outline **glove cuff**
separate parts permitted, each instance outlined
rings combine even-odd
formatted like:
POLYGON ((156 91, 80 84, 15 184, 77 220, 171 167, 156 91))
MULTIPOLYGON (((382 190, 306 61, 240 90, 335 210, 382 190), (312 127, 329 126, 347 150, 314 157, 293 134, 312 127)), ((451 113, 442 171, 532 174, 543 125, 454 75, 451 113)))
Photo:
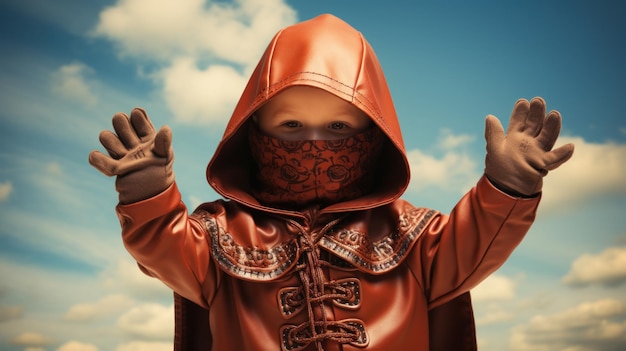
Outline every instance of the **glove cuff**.
POLYGON ((485 176, 492 185, 499 190, 508 195, 513 197, 522 198, 534 198, 538 197, 541 193, 541 191, 535 193, 530 195, 524 194, 505 186, 502 184, 493 180, 492 178, 485 174, 485 176))

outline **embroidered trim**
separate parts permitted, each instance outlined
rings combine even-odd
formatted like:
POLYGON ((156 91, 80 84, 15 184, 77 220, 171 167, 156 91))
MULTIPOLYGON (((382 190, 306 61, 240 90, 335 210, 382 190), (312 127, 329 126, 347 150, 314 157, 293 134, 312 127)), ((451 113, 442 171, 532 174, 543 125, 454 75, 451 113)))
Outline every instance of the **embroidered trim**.
POLYGON ((360 283, 358 279, 352 278, 347 278, 345 279, 341 279, 330 283, 329 285, 334 291, 337 296, 333 300, 333 302, 336 306, 347 309, 355 310, 360 308, 361 300, 361 292, 360 283))
MULTIPOLYGON (((331 253, 331 258, 337 257, 342 260, 358 269, 377 274, 388 272, 394 268, 405 258, 416 239, 437 211, 421 208, 411 208, 399 216, 398 229, 381 239, 373 242, 369 240, 366 233, 350 229, 342 229, 330 232, 321 238, 318 245, 331 253)), ((217 223, 215 219, 207 216, 204 221, 211 240, 210 244, 213 257, 223 270, 232 275, 248 280, 267 281, 278 278, 290 270, 298 262, 300 251, 297 240, 291 240, 277 245, 268 249, 262 249, 254 247, 245 247, 236 243, 232 235, 224 231, 217 223)))
POLYGON ((282 326, 279 333, 282 341, 281 351, 299 351, 303 350, 312 343, 327 340, 332 340, 342 344, 349 344, 361 348, 367 347, 369 343, 369 338, 363 320, 351 318, 337 321, 329 321, 326 323, 320 322, 316 322, 314 327, 316 331, 319 329, 325 329, 325 331, 315 335, 310 335, 309 322, 305 322, 299 325, 286 325, 282 326))
POLYGON ((338 230, 327 234, 319 241, 319 245, 323 247, 357 267, 376 274, 384 273, 389 271, 405 258, 416 239, 437 211, 421 208, 413 208, 399 216, 399 226, 397 230, 380 240, 373 242, 362 232, 346 229, 338 230))
POLYGON ((245 247, 237 244, 231 235, 218 226, 215 219, 206 217, 205 221, 208 232, 211 239, 211 249, 213 257, 223 270, 238 277, 252 280, 263 281, 268 281, 279 277, 291 268, 296 262, 299 255, 296 241, 294 240, 283 243, 266 250, 253 247, 245 247))
MULTIPOLYGON (((346 309, 355 310, 361 307, 361 290, 359 280, 354 278, 345 278, 324 283, 324 294, 316 299, 322 301, 327 300, 331 300, 335 306, 346 309)), ((284 319, 290 319, 299 313, 304 309, 306 302, 306 297, 302 286, 296 286, 292 287, 283 287, 278 291, 277 298, 281 313, 284 319)))
POLYGON ((304 309, 305 301, 305 297, 301 287, 283 287, 278 292, 278 301, 280 308, 281 313, 284 319, 289 319, 296 315, 304 309))

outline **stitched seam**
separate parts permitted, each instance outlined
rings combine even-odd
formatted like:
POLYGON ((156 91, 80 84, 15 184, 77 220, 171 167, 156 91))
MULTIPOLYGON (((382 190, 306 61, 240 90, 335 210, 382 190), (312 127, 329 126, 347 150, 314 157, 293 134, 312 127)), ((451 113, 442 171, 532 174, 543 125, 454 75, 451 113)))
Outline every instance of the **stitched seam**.
MULTIPOLYGON (((274 41, 273 39, 272 47, 269 54, 267 58, 267 71, 266 82, 270 82, 272 71, 271 69, 272 67, 273 58, 275 51, 277 45, 280 37, 284 30, 280 30, 276 35, 274 41)), ((261 94, 268 89, 265 87, 261 90, 261 94)), ((254 102, 253 105, 255 105, 258 100, 259 96, 254 102)), ((248 114, 248 112, 245 113, 248 114)))
MULTIPOLYGON (((205 229, 207 235, 206 236, 207 243, 211 248, 211 238, 209 234, 208 229, 205 223, 210 217, 209 211, 202 210, 193 213, 190 219, 195 219, 199 223, 201 227, 205 229)), ((207 301, 208 306, 212 306, 213 303, 216 298, 224 280, 221 276, 221 271, 216 264, 215 267, 215 271, 217 280, 213 291, 213 295, 210 301, 207 301)), ((207 276, 211 273, 208 269, 202 282, 207 281, 207 276)), ((211 257, 208 258, 211 259, 211 257)), ((198 279, 198 277, 195 278, 198 279)), ((204 296, 204 290, 203 293, 204 296)))
MULTIPOLYGON (((380 119, 381 113, 370 108, 370 106, 374 106, 373 102, 364 95, 355 90, 354 88, 336 79, 326 75, 315 72, 307 71, 299 71, 301 72, 296 72, 262 89, 259 92, 250 107, 246 110, 245 115, 249 115, 260 101, 264 99, 272 93, 278 90, 282 87, 286 85, 286 82, 297 81, 312 81, 323 85, 345 96, 353 98, 367 108, 368 112, 378 119, 380 119), (308 74, 325 78, 352 91, 354 95, 350 95, 338 89, 331 85, 315 79, 305 78, 293 79, 294 76, 308 74)), ((268 69, 268 82, 269 80, 269 67, 268 69)))
MULTIPOLYGON (((455 286, 450 292, 457 291, 462 286, 471 278, 472 278, 478 269, 482 264, 486 257, 486 253, 490 251, 495 241, 499 237, 503 227, 509 217, 511 217, 511 214, 517 206, 518 202, 517 199, 513 205, 507 213, 496 232, 489 244, 483 252, 481 259, 477 263, 472 271, 467 275, 465 279, 455 286)), ((447 294, 440 296, 437 300, 433 300, 429 301, 429 304, 433 304, 439 300, 450 295, 448 292, 447 294)))

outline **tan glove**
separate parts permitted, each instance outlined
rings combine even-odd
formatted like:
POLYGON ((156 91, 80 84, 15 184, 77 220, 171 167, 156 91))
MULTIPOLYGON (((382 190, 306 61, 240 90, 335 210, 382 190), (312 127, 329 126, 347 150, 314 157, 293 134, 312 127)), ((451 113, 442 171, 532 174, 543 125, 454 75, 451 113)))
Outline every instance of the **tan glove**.
POLYGON ((552 111, 546 116, 546 103, 541 97, 535 97, 530 101, 521 98, 515 103, 506 135, 500 122, 495 116, 489 115, 486 120, 485 136, 487 143, 487 152, 485 164, 485 174, 496 186, 513 195, 524 196, 532 196, 541 192, 544 176, 550 171, 555 169, 572 157, 574 149, 574 144, 568 144, 552 150, 560 132, 561 124, 561 114, 557 111, 552 111))
POLYGON ((174 181, 174 173, 172 167, 174 156, 172 146, 172 133, 170 127, 164 126, 156 133, 154 126, 143 109, 135 108, 131 113, 130 120, 125 113, 118 113, 114 115, 112 120, 115 134, 107 130, 100 133, 100 141, 110 156, 104 154, 98 151, 92 151, 89 156, 89 163, 94 167, 107 176, 117 176, 116 183, 120 203, 128 204, 147 199, 158 194, 168 188, 174 181))

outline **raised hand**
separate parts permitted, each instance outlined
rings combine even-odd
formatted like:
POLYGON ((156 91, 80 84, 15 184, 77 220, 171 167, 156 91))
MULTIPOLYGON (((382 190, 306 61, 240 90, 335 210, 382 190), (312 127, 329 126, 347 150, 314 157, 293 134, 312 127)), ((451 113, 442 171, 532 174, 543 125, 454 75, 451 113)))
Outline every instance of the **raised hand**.
POLYGON ((515 103, 506 135, 500 122, 495 116, 489 115, 486 120, 485 136, 487 143, 487 152, 485 164, 485 175, 499 187, 508 192, 515 195, 531 196, 537 194, 542 190, 543 178, 550 171, 555 169, 572 157, 574 149, 574 144, 568 144, 552 150, 560 132, 561 124, 561 114, 557 111, 551 111, 546 115, 546 103, 542 98, 536 97, 529 101, 522 98, 515 103))
POLYGON ((172 167, 174 156, 172 148, 172 133, 170 127, 164 126, 157 133, 152 123, 143 109, 135 108, 131 113, 130 119, 125 113, 118 113, 114 115, 112 121, 115 133, 107 130, 100 133, 100 141, 109 154, 108 156, 99 151, 92 151, 89 155, 89 163, 94 167, 107 176, 117 176, 116 183, 116 189, 119 193, 120 203, 127 204, 150 198, 168 188, 174 182, 174 173, 172 167))

